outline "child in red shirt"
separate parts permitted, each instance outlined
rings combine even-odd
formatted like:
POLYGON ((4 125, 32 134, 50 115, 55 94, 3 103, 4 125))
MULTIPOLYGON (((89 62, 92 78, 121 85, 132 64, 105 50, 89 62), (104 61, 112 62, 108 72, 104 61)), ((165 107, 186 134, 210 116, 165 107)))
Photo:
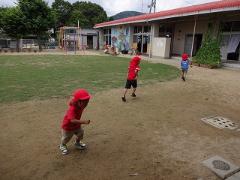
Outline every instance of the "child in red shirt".
POLYGON ((136 97, 136 94, 135 94, 137 87, 137 81, 138 73, 140 70, 139 64, 140 64, 141 57, 137 55, 133 57, 130 62, 128 69, 128 75, 125 87, 124 94, 121 101, 126 102, 126 94, 129 88, 130 90, 132 85, 133 88, 133 91, 131 96, 134 97, 136 97))
POLYGON ((81 141, 83 138, 84 131, 81 127, 82 124, 87 124, 87 126, 90 122, 90 120, 81 120, 81 116, 83 111, 86 107, 88 104, 90 97, 89 93, 86 90, 82 89, 78 89, 73 93, 73 97, 69 104, 69 107, 65 115, 61 125, 62 129, 62 136, 61 140, 60 149, 64 155, 68 154, 67 144, 75 133, 76 137, 77 136, 75 143, 75 147, 78 149, 82 150, 86 148, 86 144, 82 143, 81 141))

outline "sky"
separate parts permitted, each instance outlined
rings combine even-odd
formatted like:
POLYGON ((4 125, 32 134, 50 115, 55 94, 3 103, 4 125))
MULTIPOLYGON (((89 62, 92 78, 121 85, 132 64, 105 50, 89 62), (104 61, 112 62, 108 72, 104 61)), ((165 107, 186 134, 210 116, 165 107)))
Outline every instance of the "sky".
MULTIPOLYGON (((151 0, 86 0, 84 1, 89 1, 98 4, 103 7, 105 11, 106 11, 108 16, 111 16, 116 14, 122 11, 134 11, 145 12, 143 13, 149 12, 148 6, 151 2, 151 0)), ((156 0, 156 12, 164 10, 167 10, 181 7, 199 4, 215 1, 218 1, 216 0, 156 0)), ((0 0, 0 6, 14 6, 17 1, 18 0, 0 0)), ((51 5, 54 0, 44 0, 50 5, 51 5)), ((70 1, 68 2, 73 3, 77 1, 78 0, 64 0, 66 1, 70 1)))

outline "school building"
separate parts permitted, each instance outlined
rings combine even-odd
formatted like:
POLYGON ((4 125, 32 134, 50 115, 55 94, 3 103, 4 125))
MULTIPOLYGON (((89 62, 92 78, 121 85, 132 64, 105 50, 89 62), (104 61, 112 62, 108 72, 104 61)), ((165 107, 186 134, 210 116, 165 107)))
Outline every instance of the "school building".
POLYGON ((66 50, 71 51, 83 49, 98 49, 98 37, 97 39, 98 34, 96 30, 94 29, 83 29, 79 27, 74 27, 62 26, 58 32, 58 37, 59 47, 66 50))
POLYGON ((221 41, 220 48, 221 48, 222 62, 234 61, 240 63, 240 0, 222 0, 209 3, 184 7, 155 13, 145 14, 137 16, 96 24, 94 28, 98 29, 99 33, 99 46, 101 50, 106 44, 116 47, 120 51, 129 51, 133 48, 150 57, 154 56, 168 58, 172 56, 179 56, 184 52, 194 56, 201 46, 204 37, 209 29, 213 31, 213 36, 220 37, 221 41))

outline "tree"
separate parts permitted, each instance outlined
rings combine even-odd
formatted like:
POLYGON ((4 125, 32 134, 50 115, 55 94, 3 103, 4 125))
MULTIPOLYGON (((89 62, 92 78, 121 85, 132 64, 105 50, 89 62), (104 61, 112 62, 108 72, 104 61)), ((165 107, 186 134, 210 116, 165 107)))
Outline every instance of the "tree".
POLYGON ((75 9, 75 10, 72 11, 71 16, 68 22, 68 25, 71 26, 77 26, 75 25, 79 22, 80 27, 86 27, 87 24, 89 24, 89 21, 82 13, 75 9))
POLYGON ((39 46, 40 52, 42 49, 42 47, 40 41, 42 37, 46 36, 46 34, 49 29, 54 27, 54 15, 52 11, 48 6, 45 1, 41 0, 19 0, 18 5, 21 11, 22 11, 24 22, 26 27, 26 31, 28 34, 32 34, 37 36, 37 38, 39 46))
POLYGON ((10 8, 4 7, 0 7, 0 34, 4 33, 3 32, 4 21, 4 17, 6 13, 6 11, 10 8))
POLYGON ((2 13, 2 18, 1 24, 2 22, 2 28, 5 34, 12 38, 16 39, 17 41, 17 51, 19 51, 19 41, 26 33, 26 27, 24 23, 24 19, 23 14, 19 7, 11 7, 13 8, 8 8, 3 12, 2 13))
POLYGON ((112 17, 108 17, 108 21, 113 21, 115 19, 112 17))
POLYGON ((72 7, 71 3, 67 2, 63 0, 55 0, 52 5, 52 8, 56 15, 56 24, 55 26, 56 28, 66 25, 66 24, 69 20, 71 13, 72 7))
POLYGON ((71 14, 71 16, 68 22, 69 25, 76 25, 79 19, 80 23, 80 26, 83 27, 87 28, 91 28, 96 24, 105 21, 107 21, 107 15, 103 8, 100 6, 94 3, 88 2, 80 2, 78 1, 72 4, 72 6, 73 10, 71 14))
POLYGON ((5 9, 2 7, 0 7, 0 32, 3 26, 3 18, 4 14, 3 16, 5 9))

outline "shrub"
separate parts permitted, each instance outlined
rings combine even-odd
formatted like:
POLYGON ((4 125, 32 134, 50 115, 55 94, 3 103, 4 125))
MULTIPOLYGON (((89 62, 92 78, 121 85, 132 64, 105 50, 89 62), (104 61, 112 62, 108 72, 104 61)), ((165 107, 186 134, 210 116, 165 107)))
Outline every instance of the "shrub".
POLYGON ((219 67, 220 65, 221 59, 220 48, 220 44, 218 39, 213 37, 210 32, 208 32, 205 37, 203 41, 203 43, 201 47, 194 58, 194 60, 193 61, 199 64, 206 64, 211 66, 212 67, 219 67))

